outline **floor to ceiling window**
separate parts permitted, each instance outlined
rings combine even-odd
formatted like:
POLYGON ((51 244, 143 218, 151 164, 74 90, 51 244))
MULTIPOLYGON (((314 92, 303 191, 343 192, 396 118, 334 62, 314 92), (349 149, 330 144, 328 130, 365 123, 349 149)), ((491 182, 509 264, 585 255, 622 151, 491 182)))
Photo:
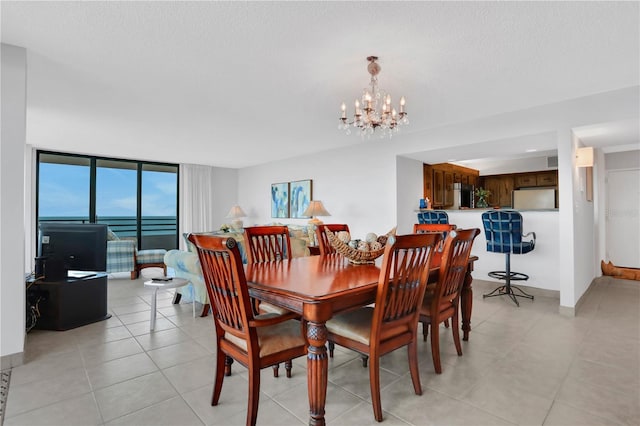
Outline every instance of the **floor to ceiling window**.
POLYGON ((172 249, 178 246, 178 165, 103 158, 40 151, 38 155, 37 185, 37 201, 38 221, 52 221, 106 223, 119 238, 136 238, 139 249, 156 248, 172 249))

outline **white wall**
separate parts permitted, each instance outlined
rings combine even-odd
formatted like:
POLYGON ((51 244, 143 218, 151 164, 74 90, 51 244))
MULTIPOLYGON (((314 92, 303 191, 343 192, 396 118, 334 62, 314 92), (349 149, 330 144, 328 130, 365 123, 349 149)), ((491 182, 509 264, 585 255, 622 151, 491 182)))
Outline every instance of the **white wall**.
MULTIPOLYGON (((595 166, 593 171, 594 189, 594 226, 596 230, 595 235, 595 257, 594 262, 597 266, 600 261, 606 259, 606 180, 606 165, 605 155, 601 149, 594 149, 594 156, 595 166)), ((596 267, 596 276, 601 275, 600 268, 596 267)))
POLYGON ((412 232, 413 228, 413 224, 417 223, 417 218, 415 210, 419 209, 419 199, 423 198, 424 194, 423 181, 423 163, 419 161, 398 156, 396 161, 397 165, 396 180, 398 184, 397 191, 397 216, 398 220, 397 229, 397 234, 404 234, 412 232), (413 209, 405 207, 413 205, 413 209))
POLYGON ((25 317, 24 246, 24 225, 25 219, 24 192, 25 172, 24 167, 26 132, 26 50, 18 47, 1 44, 1 118, 2 122, 0 152, 0 233, 1 237, 0 250, 0 353, 2 359, 2 370, 22 362, 21 355, 24 349, 25 317))
POLYGON ((238 196, 238 170, 236 169, 213 167, 213 173, 212 194, 215 201, 215 207, 212 213, 214 223, 220 225, 224 223, 229 223, 232 219, 225 218, 231 207, 239 203, 238 196))
POLYGON ((613 153, 609 153, 605 154, 605 166, 606 170, 613 170, 636 169, 640 168, 640 150, 636 150, 634 151, 619 152, 613 153))
MULTIPOLYGON (((499 174, 505 174, 531 172, 546 170, 554 170, 558 167, 548 167, 547 156, 542 157, 520 158, 509 159, 508 161, 501 160, 497 160, 489 162, 484 162, 482 166, 481 176, 499 174)), ((472 164, 468 167, 474 168, 472 164)))
POLYGON ((574 236, 573 241, 574 262, 572 263, 574 271, 574 286, 572 303, 564 306, 574 306, 586 291, 594 278, 597 276, 595 259, 596 255, 596 233, 594 211, 594 202, 586 200, 586 168, 575 168, 575 155, 576 149, 583 145, 572 133, 573 177, 573 232, 574 236))
POLYGON ((312 178, 312 199, 321 200, 331 216, 319 218, 325 223, 348 223, 353 237, 364 237, 368 232, 385 233, 396 225, 396 158, 386 141, 375 140, 338 150, 321 152, 317 154, 246 168, 239 170, 239 202, 249 217, 244 220, 245 225, 265 224, 273 222, 290 223, 305 225, 309 219, 275 219, 270 217, 270 188, 272 183, 288 182, 312 178))

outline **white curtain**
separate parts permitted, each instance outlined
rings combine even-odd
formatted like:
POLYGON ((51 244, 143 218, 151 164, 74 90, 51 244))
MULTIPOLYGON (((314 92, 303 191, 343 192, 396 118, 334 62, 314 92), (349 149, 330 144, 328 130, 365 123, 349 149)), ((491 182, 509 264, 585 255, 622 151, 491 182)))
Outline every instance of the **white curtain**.
MULTIPOLYGON (((214 181, 214 168, 209 166, 186 164, 180 164, 180 222, 179 226, 181 234, 185 232, 204 232, 211 231, 215 226, 213 217, 214 205, 212 186, 214 181)), ((186 249, 184 239, 180 237, 180 248, 186 249)))

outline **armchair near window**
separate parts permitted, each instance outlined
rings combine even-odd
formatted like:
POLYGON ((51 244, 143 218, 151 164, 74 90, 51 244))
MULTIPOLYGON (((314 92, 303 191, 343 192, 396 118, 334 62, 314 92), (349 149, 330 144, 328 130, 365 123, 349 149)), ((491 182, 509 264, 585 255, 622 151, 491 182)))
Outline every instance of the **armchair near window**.
POLYGON ((137 278, 141 269, 148 267, 155 267, 162 268, 166 276, 166 266, 164 262, 165 249, 137 250, 137 243, 135 239, 121 239, 108 228, 107 241, 107 273, 130 272, 132 280, 137 278))
POLYGON ((124 240, 116 239, 107 241, 107 273, 127 272, 131 272, 131 279, 135 279, 135 266, 136 240, 124 240))

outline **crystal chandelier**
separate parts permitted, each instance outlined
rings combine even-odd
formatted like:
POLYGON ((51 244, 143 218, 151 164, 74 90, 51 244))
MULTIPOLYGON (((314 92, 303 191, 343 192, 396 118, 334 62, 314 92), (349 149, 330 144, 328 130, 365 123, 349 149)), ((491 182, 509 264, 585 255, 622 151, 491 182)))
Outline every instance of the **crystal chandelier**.
POLYGON ((369 63, 367 69, 371 76, 370 86, 364 89, 361 100, 355 99, 355 109, 353 121, 348 121, 345 102, 341 106, 341 117, 339 120, 339 130, 345 130, 347 134, 351 134, 351 127, 355 128, 360 136, 365 136, 369 137, 375 133, 379 133, 381 137, 387 136, 391 137, 393 133, 398 131, 398 125, 407 125, 409 121, 405 109, 405 98, 401 97, 400 101, 399 112, 391 106, 391 96, 387 93, 381 92, 378 87, 377 76, 382 68, 377 64, 378 56, 369 56, 367 59, 369 63))

